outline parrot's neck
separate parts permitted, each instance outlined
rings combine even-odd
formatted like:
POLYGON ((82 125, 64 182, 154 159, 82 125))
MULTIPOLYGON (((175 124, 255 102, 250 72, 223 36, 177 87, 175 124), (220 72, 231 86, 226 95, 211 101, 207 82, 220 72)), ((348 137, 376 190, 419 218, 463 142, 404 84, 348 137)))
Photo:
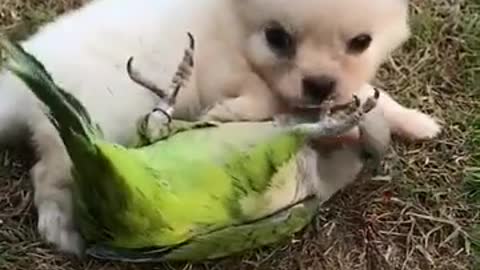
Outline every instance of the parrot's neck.
POLYGON ((316 195, 320 202, 324 202, 336 193, 354 181, 361 172, 364 167, 364 163, 356 149, 345 147, 340 147, 336 149, 324 149, 317 146, 315 147, 310 144, 300 152, 297 160, 299 167, 299 179, 297 197, 306 197, 312 194, 316 195))

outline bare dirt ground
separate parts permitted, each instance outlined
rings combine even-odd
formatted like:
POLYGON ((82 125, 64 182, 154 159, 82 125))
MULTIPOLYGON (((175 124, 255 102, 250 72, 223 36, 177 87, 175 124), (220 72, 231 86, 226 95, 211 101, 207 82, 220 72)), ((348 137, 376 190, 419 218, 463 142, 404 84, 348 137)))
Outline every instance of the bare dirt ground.
MULTIPOLYGON (((0 151, 0 270, 41 269, 49 270, 100 269, 283 269, 340 269, 437 269, 441 270, 480 269, 473 266, 471 227, 479 223, 479 204, 468 203, 463 183, 466 176, 479 179, 478 139, 480 124, 472 125, 475 114, 479 114, 480 102, 478 73, 480 65, 480 5, 478 0, 417 0, 411 2, 413 37, 399 52, 386 63, 379 74, 377 83, 388 90, 403 103, 433 114, 443 121, 445 129, 441 137, 431 142, 412 144, 397 143, 392 149, 379 176, 362 180, 336 196, 327 204, 315 223, 303 232, 274 247, 265 248, 225 260, 198 265, 134 265, 107 263, 92 260, 82 261, 61 256, 40 240, 36 232, 35 211, 32 205, 32 189, 27 170, 32 160, 25 151, 8 149, 0 151), (475 146, 474 134, 477 138, 475 146)), ((21 39, 33 31, 35 27, 70 9, 78 7, 83 0, 0 0, 0 30, 21 39)))

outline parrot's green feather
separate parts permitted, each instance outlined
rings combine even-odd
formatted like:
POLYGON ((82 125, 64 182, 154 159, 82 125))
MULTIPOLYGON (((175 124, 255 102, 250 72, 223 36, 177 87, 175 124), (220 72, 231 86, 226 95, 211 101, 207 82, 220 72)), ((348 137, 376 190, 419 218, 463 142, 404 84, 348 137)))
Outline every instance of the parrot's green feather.
MULTIPOLYGON (((276 182, 286 182, 280 177, 275 177, 276 171, 265 165, 265 171, 246 170, 242 174, 241 167, 270 163, 279 168, 290 163, 295 164, 292 153, 301 146, 298 141, 283 135, 273 136, 276 130, 263 127, 266 143, 248 144, 249 136, 240 136, 242 125, 230 130, 239 140, 225 140, 225 133, 211 132, 223 128, 199 129, 180 133, 149 148, 129 149, 107 143, 97 144, 102 155, 108 157, 113 167, 111 171, 134 180, 127 183, 108 184, 110 194, 115 190, 119 198, 130 202, 125 209, 111 209, 112 213, 121 212, 129 217, 119 216, 118 220, 109 214, 109 219, 101 222, 111 228, 115 228, 116 234, 115 243, 120 246, 136 248, 147 243, 158 246, 174 245, 187 240, 196 235, 205 233, 226 226, 243 223, 272 212, 270 201, 266 196, 270 188, 276 188, 276 182), (137 233, 123 231, 115 226, 120 223, 127 224, 126 228, 135 228, 137 233), (284 145, 283 151, 276 151, 275 146, 284 145), (258 185, 261 179, 264 185, 258 185), (142 236, 137 232, 146 232, 142 236)), ((103 201, 102 196, 109 198, 106 193, 97 199, 103 201)), ((106 201, 108 205, 115 202, 106 201)))
POLYGON ((101 132, 80 102, 57 86, 42 65, 17 45, 4 40, 1 44, 10 57, 8 68, 30 87, 31 91, 48 107, 52 122, 57 127, 73 163, 75 215, 82 234, 89 244, 93 246, 91 253, 97 256, 128 260, 197 260, 221 257, 274 242, 299 230, 309 222, 314 212, 314 199, 307 199, 307 194, 297 194, 298 176, 297 154, 304 148, 305 137, 274 125, 270 122, 249 122, 206 125, 177 121, 172 121, 173 132, 161 140, 143 147, 125 147, 106 141, 101 132))
POLYGON ((132 250, 113 249, 100 246, 94 246, 87 251, 92 256, 102 259, 117 260, 127 262, 158 262, 167 260, 180 261, 186 260, 193 261, 198 261, 206 259, 215 259, 223 257, 253 248, 261 247, 278 241, 301 230, 311 221, 318 205, 318 201, 313 197, 308 197, 305 200, 281 210, 271 215, 252 222, 228 227, 211 232, 206 235, 201 235, 194 237, 187 242, 174 247, 161 249, 139 250, 132 252, 132 250), (230 243, 237 243, 235 246, 230 243))

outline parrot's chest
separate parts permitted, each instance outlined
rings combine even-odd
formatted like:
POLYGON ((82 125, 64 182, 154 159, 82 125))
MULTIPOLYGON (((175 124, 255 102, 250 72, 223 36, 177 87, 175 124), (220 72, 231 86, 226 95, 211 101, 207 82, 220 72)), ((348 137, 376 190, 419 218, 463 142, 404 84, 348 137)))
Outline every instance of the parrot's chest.
POLYGON ((225 214, 234 220, 242 222, 268 215, 290 204, 297 198, 299 171, 297 159, 301 148, 301 141, 294 137, 286 136, 278 136, 267 140, 246 138, 244 142, 216 140, 214 145, 209 145, 204 138, 198 137, 196 142, 192 142, 190 147, 179 147, 178 144, 163 148, 164 155, 157 155, 151 159, 158 158, 162 160, 148 164, 156 164, 151 169, 157 176, 156 178, 160 187, 178 198, 179 207, 202 207, 206 209, 219 208, 225 209, 225 214))
MULTIPOLYGON (((191 131, 174 136, 148 147, 136 149, 127 149, 109 144, 98 146, 104 156, 109 160, 111 175, 109 193, 114 196, 112 208, 118 218, 101 225, 114 236, 114 245, 131 247, 176 245, 199 235, 212 232, 229 226, 249 223, 282 211, 304 199, 299 184, 301 169, 298 165, 299 154, 305 145, 303 138, 289 135, 271 128, 254 133, 243 127, 226 134, 217 129, 215 133, 191 131), (115 202, 123 202, 122 206, 115 202)), ((97 203, 105 205, 112 203, 106 201, 97 203)))

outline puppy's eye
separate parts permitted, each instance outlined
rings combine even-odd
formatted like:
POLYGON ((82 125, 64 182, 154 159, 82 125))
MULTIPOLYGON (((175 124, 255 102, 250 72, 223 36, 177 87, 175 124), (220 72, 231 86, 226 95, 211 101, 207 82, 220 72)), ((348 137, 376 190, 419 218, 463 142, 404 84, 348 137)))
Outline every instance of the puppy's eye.
POLYGON ((264 31, 265 31, 265 38, 269 45, 271 49, 280 54, 284 56, 288 56, 294 53, 295 47, 294 40, 291 34, 282 26, 278 24, 273 24, 266 27, 264 31))
POLYGON ((362 34, 355 37, 349 41, 347 45, 347 49, 348 53, 356 54, 364 52, 370 46, 372 39, 371 35, 366 34, 362 34))

